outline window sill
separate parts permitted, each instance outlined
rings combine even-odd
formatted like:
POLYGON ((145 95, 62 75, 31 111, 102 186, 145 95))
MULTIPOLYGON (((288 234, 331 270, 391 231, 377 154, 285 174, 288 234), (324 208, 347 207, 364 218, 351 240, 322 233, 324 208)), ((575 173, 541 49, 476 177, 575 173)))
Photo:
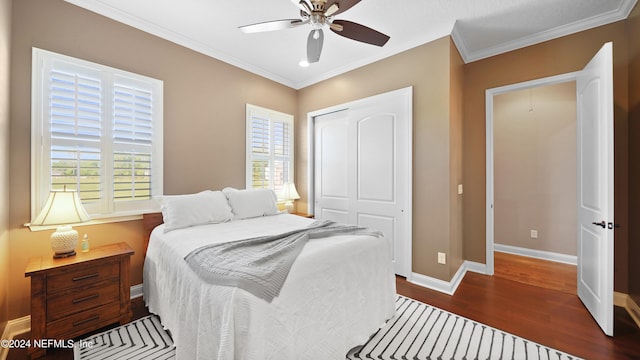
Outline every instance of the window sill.
MULTIPOLYGON (((120 215, 108 217, 96 218, 84 223, 70 224, 76 227, 112 223, 128 221, 142 220, 143 216, 142 214, 132 214, 128 215, 120 215)), ((50 230, 57 229, 58 225, 45 225, 41 226, 37 225, 32 225, 29 223, 25 223, 23 227, 28 227, 32 232, 50 230)))

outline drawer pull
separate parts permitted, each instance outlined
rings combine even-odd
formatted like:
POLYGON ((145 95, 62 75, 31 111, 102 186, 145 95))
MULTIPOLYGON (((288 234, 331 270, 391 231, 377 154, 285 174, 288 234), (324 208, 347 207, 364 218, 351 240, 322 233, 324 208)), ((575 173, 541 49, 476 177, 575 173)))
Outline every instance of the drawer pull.
POLYGON ((94 316, 87 319, 74 322, 73 323, 74 328, 76 326, 77 326, 94 321, 99 319, 101 317, 98 315, 94 315, 94 316))
POLYGON ((73 277, 72 280, 73 281, 80 281, 96 277, 100 276, 99 275, 99 273, 95 273, 91 274, 77 277, 73 277))
POLYGON ((94 299, 99 297, 99 294, 97 293, 92 295, 91 295, 81 298, 72 300, 72 303, 75 304, 83 302, 89 300, 94 299))

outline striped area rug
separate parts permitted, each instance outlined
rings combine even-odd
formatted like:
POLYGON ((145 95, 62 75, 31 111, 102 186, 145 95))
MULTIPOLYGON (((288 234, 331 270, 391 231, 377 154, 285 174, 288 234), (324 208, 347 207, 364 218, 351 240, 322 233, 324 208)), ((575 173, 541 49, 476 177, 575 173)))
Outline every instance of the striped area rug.
POLYGON ((488 359, 567 360, 580 359, 575 357, 471 320, 399 295, 396 301, 396 316, 390 320, 370 338, 366 344, 351 350, 347 356, 348 360, 363 359, 411 359, 415 360, 430 359, 488 359))
MULTIPOLYGON (((367 343, 351 350, 346 356, 346 360, 369 359, 391 360, 400 359, 422 360, 431 359, 463 360, 468 359, 578 360, 578 358, 488 326, 399 295, 396 302, 397 314, 372 336, 367 343)), ((130 323, 87 338, 75 343, 74 354, 76 360, 90 360, 143 359, 171 360, 175 358, 175 350, 171 338, 163 329, 157 316, 151 315, 130 323)))
POLYGON ((151 315, 110 330, 97 334, 74 343, 74 359, 108 360, 125 359, 129 360, 148 359, 167 360, 175 358, 175 350, 172 339, 162 326, 159 319, 156 315, 151 315))

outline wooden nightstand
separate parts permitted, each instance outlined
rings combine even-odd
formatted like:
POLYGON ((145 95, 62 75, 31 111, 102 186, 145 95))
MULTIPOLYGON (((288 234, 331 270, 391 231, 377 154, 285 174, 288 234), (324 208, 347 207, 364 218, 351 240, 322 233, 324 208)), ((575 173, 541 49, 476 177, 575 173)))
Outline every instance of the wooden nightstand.
POLYGON ((309 218, 314 218, 314 216, 315 215, 306 213, 298 212, 294 212, 291 214, 304 217, 309 218))
POLYGON ((114 323, 124 324, 130 321, 132 315, 130 301, 130 257, 134 252, 128 244, 123 242, 92 248, 86 253, 79 252, 76 256, 54 260, 52 256, 30 258, 25 271, 25 277, 31 277, 31 336, 32 346, 29 350, 32 359, 45 355, 46 350, 34 346, 35 342, 44 339, 68 340, 114 323))

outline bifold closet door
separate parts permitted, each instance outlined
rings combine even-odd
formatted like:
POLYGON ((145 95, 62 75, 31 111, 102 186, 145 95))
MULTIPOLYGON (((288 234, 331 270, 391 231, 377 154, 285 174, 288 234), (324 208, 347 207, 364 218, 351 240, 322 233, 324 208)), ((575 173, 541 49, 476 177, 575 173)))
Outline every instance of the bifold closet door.
POLYGON ((404 258, 407 246, 411 246, 410 233, 410 197, 411 155, 410 123, 412 119, 404 97, 396 96, 384 101, 363 102, 347 109, 315 117, 314 122, 314 172, 315 176, 314 211, 316 218, 331 220, 374 228, 381 231, 391 240, 393 256, 396 263, 396 273, 407 277, 407 262, 404 258))

